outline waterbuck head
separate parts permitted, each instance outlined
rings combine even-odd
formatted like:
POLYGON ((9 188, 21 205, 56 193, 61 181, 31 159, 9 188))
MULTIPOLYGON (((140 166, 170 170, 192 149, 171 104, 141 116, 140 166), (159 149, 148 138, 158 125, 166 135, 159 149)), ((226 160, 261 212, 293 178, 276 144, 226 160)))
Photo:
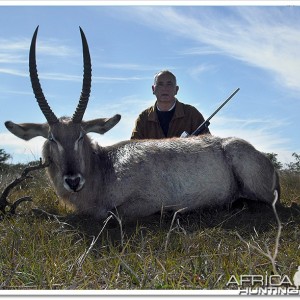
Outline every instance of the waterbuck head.
POLYGON ((39 80, 36 65, 36 40, 38 31, 37 27, 32 38, 29 55, 29 69, 31 82, 34 94, 39 106, 48 123, 39 124, 35 123, 27 123, 17 124, 10 121, 4 122, 7 129, 18 137, 25 140, 29 140, 40 135, 48 140, 44 144, 43 156, 51 161, 50 170, 51 176, 57 188, 59 186, 70 192, 78 192, 83 188, 90 165, 90 157, 92 154, 91 142, 85 134, 92 132, 103 134, 117 124, 122 116, 116 115, 111 118, 103 118, 86 121, 82 120, 89 100, 91 85, 91 62, 89 50, 86 38, 81 28, 80 29, 83 51, 84 72, 82 90, 78 105, 75 112, 71 118, 57 118, 51 109, 43 93, 39 80))

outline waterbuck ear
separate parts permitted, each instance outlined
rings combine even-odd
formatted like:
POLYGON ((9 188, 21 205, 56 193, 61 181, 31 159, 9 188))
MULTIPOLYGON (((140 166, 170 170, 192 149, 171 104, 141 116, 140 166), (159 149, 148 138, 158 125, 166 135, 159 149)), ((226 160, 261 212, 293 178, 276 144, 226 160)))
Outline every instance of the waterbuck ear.
POLYGON ((48 123, 39 124, 33 123, 29 123, 17 124, 10 121, 6 121, 5 124, 6 128, 12 133, 16 136, 20 138, 25 140, 29 140, 35 137, 40 136, 45 137, 43 138, 48 138, 49 127, 48 123))
POLYGON ((117 114, 116 115, 110 118, 101 118, 88 121, 84 122, 82 122, 83 129, 88 133, 89 132, 93 132, 101 134, 103 134, 105 133, 115 126, 120 120, 121 119, 121 115, 117 114))

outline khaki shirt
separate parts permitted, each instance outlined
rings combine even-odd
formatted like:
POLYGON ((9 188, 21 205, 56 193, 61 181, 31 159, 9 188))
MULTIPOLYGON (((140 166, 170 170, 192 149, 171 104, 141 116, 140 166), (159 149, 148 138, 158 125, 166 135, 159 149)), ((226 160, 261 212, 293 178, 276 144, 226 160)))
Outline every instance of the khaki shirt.
MULTIPOLYGON (((205 121, 201 113, 194 107, 190 105, 182 103, 176 100, 176 105, 174 114, 170 122, 167 137, 180 137, 185 130, 190 135, 200 125, 205 121)), ((131 139, 159 139, 166 138, 161 127, 155 110, 156 104, 155 104, 142 112, 138 117, 136 121, 135 127, 132 133, 131 139)), ((209 130, 208 130, 203 133, 209 133, 209 130)))

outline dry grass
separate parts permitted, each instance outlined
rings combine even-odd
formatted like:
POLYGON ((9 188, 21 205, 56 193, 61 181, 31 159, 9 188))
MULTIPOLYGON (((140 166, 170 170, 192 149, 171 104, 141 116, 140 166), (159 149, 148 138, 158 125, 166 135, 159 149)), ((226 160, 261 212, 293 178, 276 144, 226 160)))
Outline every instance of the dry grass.
MULTIPOLYGON (((36 173, 36 178, 23 184, 12 193, 10 200, 26 195, 31 195, 34 203, 25 203, 20 206, 17 215, 10 217, 6 215, 0 223, 0 289, 7 289, 122 289, 227 289, 226 284, 231 275, 248 274, 272 274, 275 267, 278 274, 286 274, 292 278, 300 261, 300 233, 299 229, 300 219, 300 175, 287 173, 282 173, 282 201, 285 207, 277 210, 282 228, 278 242, 276 258, 273 266, 271 260, 248 244, 259 247, 265 252, 269 249, 274 249, 278 230, 278 222, 271 208, 261 207, 254 209, 242 208, 231 211, 210 210, 202 212, 156 215, 135 224, 124 224, 115 216, 101 222, 82 216, 75 215, 60 204, 53 190, 49 185, 43 170, 36 173)), ((1 177, 0 192, 13 176, 10 173, 1 177)))

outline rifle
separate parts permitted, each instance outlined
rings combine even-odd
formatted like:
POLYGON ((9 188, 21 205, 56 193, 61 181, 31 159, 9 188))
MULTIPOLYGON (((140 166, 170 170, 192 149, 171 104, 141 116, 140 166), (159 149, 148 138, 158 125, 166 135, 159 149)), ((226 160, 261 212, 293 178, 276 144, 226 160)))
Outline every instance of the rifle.
POLYGON ((233 96, 241 89, 239 88, 237 88, 218 108, 213 114, 198 127, 195 131, 190 134, 189 134, 185 131, 182 133, 180 137, 183 137, 196 136, 198 135, 206 129, 210 125, 210 121, 219 111, 226 103, 230 101, 233 96))

